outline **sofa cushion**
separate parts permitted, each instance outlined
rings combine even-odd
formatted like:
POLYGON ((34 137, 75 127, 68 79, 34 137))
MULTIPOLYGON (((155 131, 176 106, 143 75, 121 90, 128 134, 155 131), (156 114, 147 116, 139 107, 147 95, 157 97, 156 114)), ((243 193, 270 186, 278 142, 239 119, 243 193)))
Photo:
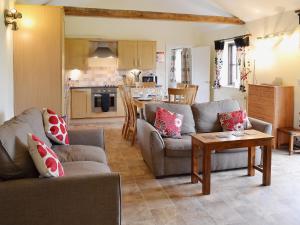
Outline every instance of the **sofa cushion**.
POLYGON ((158 107, 156 112, 156 116, 154 126, 162 136, 162 137, 177 138, 181 138, 181 129, 183 117, 183 115, 171 112, 163 108, 158 107))
POLYGON ((31 134, 32 133, 33 133, 41 139, 47 146, 51 147, 52 145, 50 141, 47 137, 45 133, 44 128, 42 113, 39 109, 35 108, 31 108, 24 111, 24 112, 14 118, 13 119, 13 120, 17 120, 21 122, 28 123, 32 130, 31 134))
POLYGON ((53 145, 52 148, 58 156, 58 157, 61 162, 80 161, 92 161, 107 164, 107 160, 106 155, 103 149, 99 147, 94 146, 80 145, 53 145))
POLYGON ((41 177, 59 177, 64 176, 64 170, 61 163, 58 159, 57 155, 54 153, 52 149, 51 149, 35 135, 28 133, 28 138, 29 152, 33 160, 36 167, 39 172, 41 177))
POLYGON ((145 105, 145 113, 146 121, 153 125, 154 125, 157 107, 160 107, 172 112, 183 115, 183 121, 181 129, 181 134, 195 133, 195 124, 192 111, 190 105, 179 104, 163 103, 150 103, 145 105))
POLYGON ((53 111, 49 109, 44 109, 43 113, 44 125, 44 129, 46 134, 49 139, 58 144, 69 145, 69 139, 68 132, 65 120, 60 116, 58 115, 53 111))
POLYGON ((251 129, 252 127, 250 122, 247 116, 247 114, 245 110, 239 110, 237 111, 228 112, 220 113, 218 114, 220 123, 223 129, 223 131, 237 131, 247 129, 251 129))
POLYGON ((63 163, 64 170, 65 172, 65 176, 80 176, 85 175, 83 176, 89 175, 105 173, 110 173, 111 171, 107 164, 97 162, 87 161, 79 161, 75 162, 67 162, 63 163))
POLYGON ((28 151, 27 137, 27 133, 31 133, 32 131, 31 127, 27 124, 14 119, 6 122, 4 125, 0 126, 0 177, 3 179, 11 179, 29 177, 37 177, 38 175, 37 171, 31 158, 28 151))
POLYGON ((182 136, 182 139, 178 139, 166 138, 163 139, 165 144, 165 152, 166 156, 171 157, 190 157, 191 155, 192 144, 191 143, 191 136, 187 135, 183 135, 185 136, 182 136))
POLYGON ((221 100, 223 101, 219 101, 204 103, 197 103, 192 105, 192 110, 194 117, 196 129, 197 133, 210 132, 218 132, 222 131, 222 128, 218 118, 218 113, 228 112, 240 110, 240 107, 238 101, 234 100, 221 100))

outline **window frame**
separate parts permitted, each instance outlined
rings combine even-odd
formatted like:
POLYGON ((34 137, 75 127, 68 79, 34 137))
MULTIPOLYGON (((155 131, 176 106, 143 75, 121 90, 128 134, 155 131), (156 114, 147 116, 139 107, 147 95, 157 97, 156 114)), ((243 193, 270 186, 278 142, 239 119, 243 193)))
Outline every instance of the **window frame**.
MULTIPOLYGON (((230 86, 235 87, 236 83, 237 82, 233 82, 237 80, 238 80, 238 66, 237 57, 237 53, 236 51, 236 56, 234 61, 233 59, 233 55, 234 47, 236 47, 235 43, 233 42, 230 43, 228 43, 228 72, 227 77, 228 75, 227 85, 230 86), (233 72, 235 69, 235 78, 233 72)), ((235 50, 237 51, 237 49, 235 50)))

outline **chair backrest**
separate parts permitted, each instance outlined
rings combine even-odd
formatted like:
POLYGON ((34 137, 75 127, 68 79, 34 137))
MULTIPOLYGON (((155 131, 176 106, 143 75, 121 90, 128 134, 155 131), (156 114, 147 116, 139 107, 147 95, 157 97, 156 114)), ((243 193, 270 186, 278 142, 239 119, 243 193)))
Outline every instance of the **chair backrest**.
POLYGON ((125 111, 125 115, 128 116, 128 111, 127 107, 128 108, 126 100, 125 86, 124 85, 120 85, 119 88, 121 98, 123 106, 125 111))
POLYGON ((123 93, 125 101, 127 113, 126 113, 128 117, 128 121, 129 120, 133 122, 136 121, 137 117, 137 110, 132 101, 133 101, 133 99, 131 93, 131 88, 129 87, 124 87, 123 91, 124 91, 123 93))
POLYGON ((187 84, 187 88, 193 88, 194 90, 193 103, 195 102, 195 98, 196 98, 199 87, 198 85, 191 84, 187 84))
POLYGON ((136 82, 136 87, 139 88, 155 88, 156 87, 156 83, 154 82, 136 82))
POLYGON ((187 86, 187 84, 183 83, 177 83, 176 86, 178 88, 186 88, 187 86))
POLYGON ((169 100, 170 103, 185 104, 189 104, 189 105, 193 104, 194 99, 194 95, 195 89, 193 88, 168 88, 168 92, 169 100))

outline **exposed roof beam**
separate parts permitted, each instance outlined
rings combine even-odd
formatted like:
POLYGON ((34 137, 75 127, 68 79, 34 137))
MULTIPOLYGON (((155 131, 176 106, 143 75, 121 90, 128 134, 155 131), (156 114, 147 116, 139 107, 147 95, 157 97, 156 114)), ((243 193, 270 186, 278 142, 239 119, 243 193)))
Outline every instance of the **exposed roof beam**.
POLYGON ((120 18, 135 19, 163 20, 183 21, 192 22, 214 23, 227 24, 231 24, 240 25, 245 24, 245 22, 236 17, 211 16, 207 15, 184 14, 164 12, 141 11, 131 10, 123 10, 101 9, 91 8, 69 7, 64 7, 65 15, 74 16, 98 17, 120 18))

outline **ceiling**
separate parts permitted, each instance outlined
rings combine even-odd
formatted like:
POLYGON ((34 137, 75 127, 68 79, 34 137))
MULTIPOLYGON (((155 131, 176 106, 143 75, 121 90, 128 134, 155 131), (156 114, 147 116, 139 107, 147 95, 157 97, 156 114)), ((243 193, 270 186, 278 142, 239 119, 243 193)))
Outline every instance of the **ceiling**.
POLYGON ((100 0, 102 1, 96 0, 16 0, 17 3, 24 4, 42 4, 57 5, 81 7, 116 9, 134 10, 155 11, 165 12, 186 13, 204 15, 233 16, 233 15, 238 17, 246 22, 269 16, 292 10, 300 9, 300 0, 100 0))

